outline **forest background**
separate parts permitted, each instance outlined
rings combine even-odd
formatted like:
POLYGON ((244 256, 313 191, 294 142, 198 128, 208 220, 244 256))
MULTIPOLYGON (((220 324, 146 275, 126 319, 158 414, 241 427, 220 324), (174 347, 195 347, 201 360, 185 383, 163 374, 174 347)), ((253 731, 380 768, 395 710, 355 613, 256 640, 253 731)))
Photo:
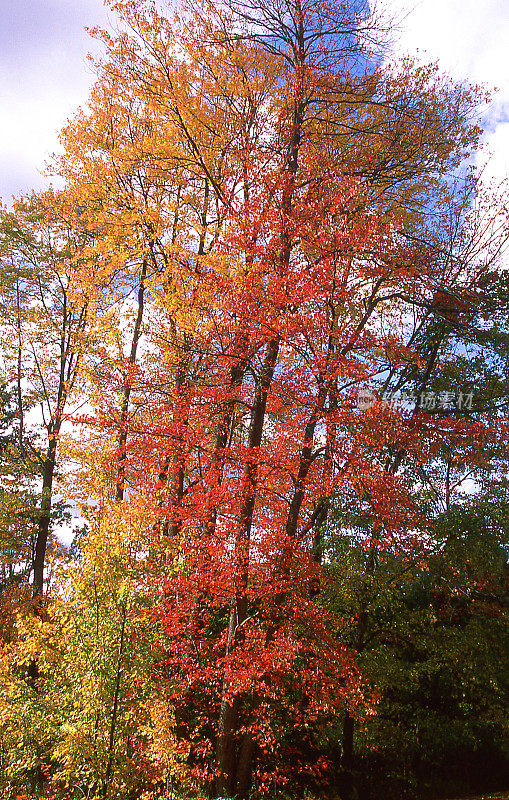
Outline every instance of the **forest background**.
POLYGON ((1 482, 2 624, 1 778, 4 797, 151 798, 177 791, 212 796, 414 797, 502 787, 507 779, 506 681, 507 529, 507 198, 504 186, 487 186, 476 167, 486 93, 408 59, 387 65, 391 22, 360 4, 302 3, 252 5, 248 3, 159 10, 151 4, 117 2, 118 32, 95 31, 104 53, 95 63, 97 79, 87 106, 65 125, 51 169, 62 188, 24 196, 1 218, 2 364, 1 482), (59 528, 75 524, 71 549, 58 542, 59 528))

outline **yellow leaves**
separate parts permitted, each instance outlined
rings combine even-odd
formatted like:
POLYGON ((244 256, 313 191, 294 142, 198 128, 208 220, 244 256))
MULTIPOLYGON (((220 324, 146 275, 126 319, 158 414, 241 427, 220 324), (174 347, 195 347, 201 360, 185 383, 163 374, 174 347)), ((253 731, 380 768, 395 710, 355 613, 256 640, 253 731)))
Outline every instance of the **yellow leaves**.
POLYGON ((5 760, 5 768, 15 775, 38 765, 41 758, 53 764, 53 777, 69 786, 86 781, 92 774, 91 783, 105 773, 110 756, 114 759, 111 796, 123 797, 135 774, 131 760, 125 753, 125 744, 133 733, 133 721, 127 708, 125 693, 132 691, 131 676, 136 657, 132 644, 133 602, 136 581, 128 566, 135 555, 129 548, 129 538, 140 522, 120 512, 102 529, 103 539, 96 530, 82 543, 81 563, 61 567, 58 584, 48 605, 39 616, 28 608, 17 613, 15 638, 0 651, 0 675, 3 691, 0 701, 0 744, 12 756, 11 763, 5 760), (110 748, 113 702, 118 693, 115 723, 114 750, 110 748), (32 670, 33 664, 38 665, 35 679, 32 670))
POLYGON ((177 738, 175 718, 173 708, 164 700, 153 697, 146 701, 143 707, 148 714, 149 720, 145 725, 140 726, 140 733, 147 737, 147 743, 146 753, 148 760, 159 770, 162 780, 170 777, 184 783, 189 783, 188 769, 185 763, 189 753, 190 745, 177 738))
POLYGON ((123 609, 131 607, 134 597, 139 595, 139 580, 145 557, 147 537, 155 520, 155 513, 140 501, 125 508, 121 503, 103 510, 102 517, 98 519, 96 527, 90 530, 80 546, 84 562, 67 568, 67 575, 77 593, 90 592, 97 597, 97 603, 113 604, 118 608, 123 609))

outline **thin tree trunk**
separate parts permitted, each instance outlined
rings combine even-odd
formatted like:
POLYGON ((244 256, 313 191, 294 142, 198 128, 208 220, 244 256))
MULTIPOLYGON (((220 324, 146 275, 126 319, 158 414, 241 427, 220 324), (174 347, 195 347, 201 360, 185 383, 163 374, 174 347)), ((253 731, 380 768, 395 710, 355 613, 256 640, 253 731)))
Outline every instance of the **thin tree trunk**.
POLYGON ((253 756, 255 748, 255 742, 248 732, 243 737, 238 758, 237 774, 236 779, 235 793, 239 798, 247 797, 251 786, 253 756))
POLYGON ((43 467, 42 497, 37 529, 37 535, 35 551, 35 555, 33 563, 33 584, 34 596, 43 595, 45 558, 50 525, 52 501, 52 488, 56 464, 57 440, 57 436, 54 432, 50 434, 49 443, 43 467))
POLYGON ((126 614, 126 607, 122 607, 122 619, 115 680, 115 686, 113 702, 111 713, 108 748, 108 759, 103 787, 103 796, 105 800, 107 796, 113 765, 114 747, 116 724, 120 691, 122 668, 122 661, 124 649, 126 614))
MULTIPOLYGON (((162 538, 172 542, 178 535, 181 527, 181 505, 184 495, 185 459, 184 451, 185 443, 185 430, 188 425, 188 418, 190 399, 188 393, 183 399, 179 398, 176 404, 173 423, 177 426, 175 437, 180 443, 174 452, 172 457, 167 456, 166 462, 160 475, 161 483, 166 485, 170 499, 170 514, 159 527, 162 538)), ((180 361, 175 382, 175 394, 177 398, 185 388, 189 357, 187 356, 180 361)), ((161 505, 161 512, 165 504, 162 500, 161 505)))
MULTIPOLYGON (((261 443, 266 409, 268 391, 271 385, 280 345, 279 339, 273 339, 268 343, 252 411, 248 443, 248 456, 243 479, 242 500, 238 518, 234 560, 235 578, 235 596, 232 601, 228 631, 227 654, 233 649, 238 638, 240 629, 247 617, 247 591, 249 568, 249 544, 256 494, 256 481, 258 466, 256 454, 261 443)), ((226 700, 228 685, 227 674, 225 675, 218 728, 217 756, 221 775, 218 781, 219 792, 228 792, 236 783, 237 759, 237 738, 235 734, 238 729, 240 705, 238 697, 230 703, 226 700)), ((247 764, 242 768, 246 775, 247 764)))
POLYGON ((342 748, 341 765, 343 769, 350 770, 353 763, 353 746, 354 724, 354 720, 347 709, 345 709, 345 713, 342 734, 342 748))
MULTIPOLYGON (((120 420, 120 432, 118 440, 118 455, 115 498, 118 503, 124 499, 125 482, 126 454, 127 434, 127 423, 130 397, 132 390, 132 377, 129 371, 125 378, 121 405, 120 420)), ((147 271, 147 260, 143 259, 137 298, 138 304, 138 308, 132 337, 130 353, 128 359, 128 369, 130 370, 136 362, 136 357, 141 331, 144 309, 144 303, 145 283, 147 271)))
MULTIPOLYGON (((262 440, 268 393, 272 382, 280 347, 280 337, 274 337, 267 344, 263 365, 259 376, 251 414, 251 421, 248 439, 248 453, 243 478, 234 552, 234 568, 235 594, 232 600, 227 639, 227 654, 235 647, 239 639, 242 626, 246 620, 248 611, 247 594, 249 571, 249 552, 251 531, 255 506, 259 448, 262 440)), ((248 795, 254 748, 246 743, 239 752, 238 732, 240 725, 241 699, 238 695, 231 702, 227 702, 228 678, 226 667, 222 690, 221 709, 218 724, 217 755, 219 770, 217 789, 220 794, 236 791, 240 798, 248 795)), ((304 37, 302 12, 298 1, 299 21, 299 45, 296 63, 297 84, 291 120, 291 132, 286 159, 286 184, 283 190, 281 209, 284 216, 290 217, 292 207, 301 141, 301 131, 304 118, 305 104, 302 81, 304 61, 304 37)), ((289 266, 292 246, 290 234, 284 224, 280 241, 279 269, 282 275, 286 274, 289 266)))

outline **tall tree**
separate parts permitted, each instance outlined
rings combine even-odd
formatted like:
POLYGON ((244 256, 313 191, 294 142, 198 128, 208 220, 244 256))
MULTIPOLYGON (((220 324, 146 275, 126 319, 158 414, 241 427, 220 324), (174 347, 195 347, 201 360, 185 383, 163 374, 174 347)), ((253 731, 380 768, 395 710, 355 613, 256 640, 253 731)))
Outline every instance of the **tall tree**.
POLYGON ((3 332, 3 354, 6 367, 6 379, 16 387, 17 407, 20 435, 23 439, 29 408, 36 408, 41 418, 35 425, 44 437, 43 443, 33 456, 37 458, 41 482, 40 505, 37 511, 37 529, 32 569, 35 594, 43 593, 45 558, 50 526, 59 437, 79 375, 85 341, 89 301, 75 281, 76 272, 81 268, 80 254, 85 244, 81 230, 68 228, 60 216, 58 196, 50 192, 44 195, 17 201, 13 213, 1 212, 1 250, 2 264, 9 279, 2 284, 3 332))
MULTIPOLYGON (((102 81, 114 82, 150 116, 152 141, 144 149, 143 183, 154 187, 169 179, 173 225, 162 226, 158 247, 171 265, 154 343, 155 353, 141 365, 135 394, 142 409, 124 456, 131 492, 152 492, 164 523, 154 526, 153 552, 167 574, 155 614, 164 631, 159 676, 176 707, 177 728, 185 738, 201 737, 190 756, 196 774, 222 792, 247 794, 255 771, 258 788, 289 779, 276 768, 276 758, 289 745, 282 732, 288 724, 305 727, 310 716, 328 721, 340 695, 352 704, 361 696, 357 672, 330 633, 330 624, 315 600, 324 574, 315 557, 318 535, 336 492, 349 492, 376 515, 379 541, 391 542, 418 525, 419 509, 405 483, 386 464, 387 430, 383 413, 362 420, 353 402, 352 387, 360 388, 391 364, 418 363, 422 356, 408 337, 408 314, 427 313, 439 288, 451 278, 438 233, 424 213, 426 202, 434 196, 436 220, 450 199, 446 175, 475 144, 479 131, 465 119, 476 93, 439 80, 430 69, 388 74, 373 66, 364 44, 374 32, 369 17, 353 3, 337 9, 315 3, 255 6, 230 4, 230 10, 198 9, 195 16, 171 21, 147 6, 127 2, 115 4, 133 33, 109 40, 102 81), (204 187, 201 226, 186 193, 183 187, 204 187), (174 284, 184 302, 186 314, 173 301, 174 284), (298 692, 290 678, 294 670, 303 682, 298 692)), ((395 418, 399 448, 417 461, 429 456, 437 438, 454 432, 401 414, 395 418)), ((102 422, 114 430, 117 424, 103 413, 102 422)), ((308 763, 302 768, 324 770, 325 765, 308 763)))

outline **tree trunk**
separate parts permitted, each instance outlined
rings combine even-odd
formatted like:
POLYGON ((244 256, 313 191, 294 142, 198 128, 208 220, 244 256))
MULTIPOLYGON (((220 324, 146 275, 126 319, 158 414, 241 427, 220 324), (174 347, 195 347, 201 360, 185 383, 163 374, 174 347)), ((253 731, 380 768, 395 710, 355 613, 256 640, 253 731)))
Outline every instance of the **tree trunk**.
POLYGON ((125 638, 126 612, 125 605, 122 609, 122 619, 116 669, 115 685, 109 733, 108 758, 104 782, 103 783, 103 798, 106 799, 113 769, 115 735, 122 674, 122 662, 124 650, 125 638))
POLYGON ((237 770, 235 792, 236 796, 242 798, 248 796, 251 784, 252 768, 253 757, 255 746, 255 742, 249 734, 245 734, 240 747, 237 770))
MULTIPOLYGON (((122 501, 124 496, 126 457, 127 431, 127 422, 130 397, 132 389, 132 377, 129 371, 125 376, 121 406, 120 421, 120 432, 118 442, 118 455, 115 498, 117 502, 122 501)), ((144 302, 145 284, 147 269, 147 262, 144 258, 140 275, 140 279, 137 298, 138 304, 138 308, 131 343, 130 353, 128 359, 128 370, 135 365, 137 350, 140 337, 144 310, 144 302)))
MULTIPOLYGON (((236 594, 232 601, 227 642, 227 654, 234 648, 238 640, 240 628, 247 618, 247 592, 249 561, 249 545, 256 493, 257 459, 250 454, 257 451, 261 443, 266 409, 268 391, 271 385, 279 350, 279 339, 273 339, 268 343, 253 406, 248 443, 249 453, 244 474, 241 502, 235 546, 236 594)), ((234 698, 231 704, 225 700, 228 687, 227 675, 225 675, 218 728, 217 756, 219 764, 220 774, 218 781, 218 792, 223 793, 237 784, 238 758, 238 745, 236 733, 239 727, 239 718, 240 705, 239 698, 234 698)), ((250 759, 246 750, 242 769, 243 781, 250 768, 250 759)))
POLYGON ((342 768, 349 770, 351 769, 353 760, 353 744, 354 724, 354 720, 347 709, 345 709, 345 715, 343 724, 342 741, 342 751, 341 764, 342 768))
MULTIPOLYGON (((256 484, 258 468, 258 453, 262 438, 268 395, 271 386, 280 348, 280 336, 276 336, 267 342, 263 365, 258 378, 252 409, 248 443, 248 454, 243 477, 234 556, 235 582, 235 595, 232 599, 227 646, 227 654, 237 645, 241 627, 246 620, 248 611, 247 594, 249 571, 249 552, 251 531, 256 498, 256 484)), ((245 739, 240 744, 238 733, 240 725, 241 698, 236 696, 230 704, 226 702, 228 682, 226 667, 222 693, 221 710, 218 726, 217 755, 219 769, 218 790, 223 794, 228 787, 241 798, 248 796, 254 746, 245 739)), ((302 9, 298 0, 296 6, 298 18, 297 47, 295 58, 296 77, 295 96, 291 116, 289 141, 285 167, 282 174, 286 179, 282 195, 281 210, 286 218, 291 216, 301 141, 301 133, 306 105, 303 87, 303 74, 305 59, 305 50, 302 9)), ((291 257, 292 237, 284 221, 280 237, 279 268, 281 275, 286 275, 291 257)))
POLYGON ((56 463, 57 441, 57 437, 56 433, 50 434, 49 443, 43 467, 43 474, 42 495, 40 511, 38 523, 35 553, 33 564, 33 584, 34 596, 42 595, 43 591, 45 558, 50 525, 52 501, 52 488, 56 463))

